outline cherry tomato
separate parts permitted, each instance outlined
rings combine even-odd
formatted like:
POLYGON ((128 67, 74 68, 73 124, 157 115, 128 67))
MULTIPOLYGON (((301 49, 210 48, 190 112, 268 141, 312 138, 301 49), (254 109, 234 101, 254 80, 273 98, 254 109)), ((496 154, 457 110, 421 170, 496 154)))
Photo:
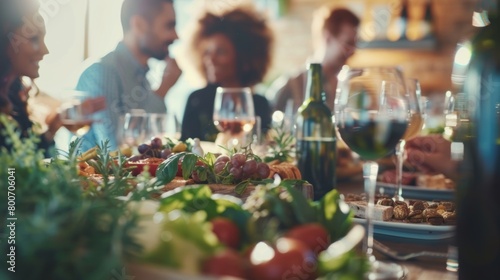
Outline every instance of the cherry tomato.
POLYGON ((299 240, 306 245, 317 255, 328 247, 330 243, 329 235, 327 231, 321 224, 317 223, 310 223, 297 226, 291 229, 284 234, 286 237, 299 240))
POLYGON ((274 245, 270 246, 268 243, 260 242, 255 245, 250 254, 250 279, 256 280, 287 279, 300 279, 309 280, 316 279, 317 260, 313 252, 304 244, 297 240, 284 237, 278 239, 274 245))
POLYGON ((222 217, 218 217, 211 220, 212 230, 218 238, 221 243, 231 248, 237 249, 239 247, 241 238, 240 231, 236 224, 230 220, 222 217))
POLYGON ((206 260, 203 265, 203 273, 216 276, 231 276, 246 279, 247 274, 248 264, 246 260, 242 257, 235 251, 231 249, 225 249, 217 253, 206 260))

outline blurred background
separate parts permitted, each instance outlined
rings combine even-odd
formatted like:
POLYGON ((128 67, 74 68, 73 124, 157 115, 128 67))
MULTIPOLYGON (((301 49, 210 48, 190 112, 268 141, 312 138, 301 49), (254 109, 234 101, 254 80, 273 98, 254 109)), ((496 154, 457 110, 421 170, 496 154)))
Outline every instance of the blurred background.
MULTIPOLYGON (((477 0, 176 0, 177 28, 180 39, 171 47, 171 54, 183 67, 183 30, 189 26, 189 22, 197 15, 196 11, 208 6, 212 9, 228 9, 243 2, 252 2, 270 17, 276 36, 274 62, 263 84, 259 85, 257 92, 265 92, 270 83, 283 74, 301 70, 312 52, 313 40, 311 33, 311 24, 314 11, 323 5, 345 6, 353 10, 362 20, 357 52, 349 59, 348 64, 354 66, 383 65, 400 65, 407 76, 418 78, 421 82, 423 95, 428 97, 429 102, 427 106, 431 112, 442 112, 445 94, 448 90, 453 93, 457 90, 451 80, 451 74, 457 50, 457 43, 464 41, 474 33, 471 23, 472 13, 477 0)), ((41 90, 58 99, 66 89, 73 88, 80 73, 87 64, 113 50, 122 37, 119 15, 122 0, 40 0, 42 13, 47 22, 47 35, 46 40, 50 53, 40 64, 40 78, 36 81, 41 90)), ((190 92, 201 85, 185 70, 180 80, 167 96, 166 101, 169 112, 174 113, 180 118, 183 113, 184 105, 190 92)), ((151 60, 149 78, 153 88, 157 85, 164 66, 161 62, 151 60)), ((466 59, 469 54, 464 52, 461 59, 466 59)))

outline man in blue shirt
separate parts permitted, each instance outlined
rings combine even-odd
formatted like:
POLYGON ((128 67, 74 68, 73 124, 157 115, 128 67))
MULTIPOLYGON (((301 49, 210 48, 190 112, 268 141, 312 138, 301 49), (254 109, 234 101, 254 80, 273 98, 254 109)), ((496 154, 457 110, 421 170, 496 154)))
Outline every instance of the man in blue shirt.
POLYGON ((164 98, 170 88, 174 85, 181 73, 175 61, 168 57, 168 48, 178 37, 175 29, 176 19, 172 0, 124 0, 121 12, 121 21, 124 34, 123 39, 114 50, 95 63, 88 67, 81 75, 77 85, 77 90, 86 91, 91 97, 106 96, 106 110, 94 114, 95 122, 88 133, 83 136, 82 150, 86 150, 108 139, 111 150, 117 149, 120 143, 118 132, 120 116, 135 109, 142 109, 149 113, 167 113, 164 98), (147 62, 150 57, 167 62, 161 85, 156 92, 152 90, 146 78, 146 74, 149 70, 147 62))

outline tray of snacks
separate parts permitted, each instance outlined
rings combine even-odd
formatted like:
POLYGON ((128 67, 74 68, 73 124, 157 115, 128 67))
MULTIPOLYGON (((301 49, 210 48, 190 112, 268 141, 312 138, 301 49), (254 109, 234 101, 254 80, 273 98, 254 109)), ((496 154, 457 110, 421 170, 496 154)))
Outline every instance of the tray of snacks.
MULTIPOLYGON (((452 238, 454 235, 456 220, 455 206, 453 202, 446 201, 407 200, 395 203, 392 199, 385 197, 376 198, 376 202, 373 215, 374 233, 377 235, 384 235, 408 239, 427 240, 439 240, 452 238)), ((346 198, 347 203, 354 214, 356 223, 362 224, 366 223, 365 216, 367 204, 362 195, 357 195, 349 194, 346 198)))
MULTIPOLYGON (((447 178, 442 174, 423 174, 412 172, 403 172, 402 183, 402 196, 405 198, 428 200, 453 200, 454 198, 455 183, 451 179, 447 178)), ((378 177, 377 187, 377 191, 386 193, 390 195, 397 191, 397 185, 394 183, 396 178, 394 170, 387 170, 378 177)))

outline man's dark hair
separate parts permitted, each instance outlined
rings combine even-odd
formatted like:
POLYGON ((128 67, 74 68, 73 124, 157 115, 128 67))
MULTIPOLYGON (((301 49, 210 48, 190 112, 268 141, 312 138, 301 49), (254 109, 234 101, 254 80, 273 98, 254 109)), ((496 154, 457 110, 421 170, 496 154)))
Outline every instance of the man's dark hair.
POLYGON ((153 19, 161 9, 162 3, 169 3, 173 4, 174 0, 124 0, 121 10, 121 20, 123 31, 126 32, 130 29, 130 21, 133 16, 138 15, 146 19, 153 19))

